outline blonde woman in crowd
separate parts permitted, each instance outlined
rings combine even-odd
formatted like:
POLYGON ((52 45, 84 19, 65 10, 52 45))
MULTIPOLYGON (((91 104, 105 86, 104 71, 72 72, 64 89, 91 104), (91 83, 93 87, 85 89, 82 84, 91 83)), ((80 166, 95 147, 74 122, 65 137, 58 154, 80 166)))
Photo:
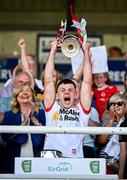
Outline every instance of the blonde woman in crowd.
MULTIPOLYGON (((36 101, 33 89, 31 87, 28 83, 22 83, 15 88, 13 94, 12 102, 11 104, 12 110, 0 114, 0 121, 2 125, 8 125, 25 126, 29 126, 31 125, 36 126, 40 126, 45 125, 45 115, 44 110, 39 109, 37 103, 36 105, 36 101)), ((42 150, 43 150, 44 136, 45 135, 35 134, 21 134, 14 133, 12 134, 1 134, 3 140, 7 143, 6 148, 5 167, 5 173, 14 173, 14 163, 15 157, 35 157, 38 152, 42 150)))
MULTIPOLYGON (((120 125, 125 119, 126 102, 123 94, 119 93, 117 93, 112 96, 111 96, 107 105, 107 110, 103 113, 101 126, 104 127, 119 127, 120 125)), ((120 147, 119 140, 119 136, 117 135, 111 135, 106 134, 102 135, 99 135, 97 139, 99 143, 99 145, 102 145, 102 147, 100 151, 99 156, 101 158, 106 158, 107 162, 107 174, 113 174, 117 172, 118 174, 118 169, 115 169, 114 164, 111 165, 110 161, 112 157, 113 158, 117 161, 114 162, 117 163, 119 159, 120 147), (113 146, 113 141, 115 144, 114 148, 113 146)))

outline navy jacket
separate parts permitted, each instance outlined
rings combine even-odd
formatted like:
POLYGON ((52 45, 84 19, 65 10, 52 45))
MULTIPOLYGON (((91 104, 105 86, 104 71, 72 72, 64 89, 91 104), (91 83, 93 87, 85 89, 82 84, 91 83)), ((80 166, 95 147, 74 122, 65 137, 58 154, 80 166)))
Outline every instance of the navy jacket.
MULTIPOLYGON (((6 148, 5 166, 6 172, 4 173, 14 173, 14 161, 15 157, 20 157, 21 147, 21 145, 26 143, 28 139, 28 135, 26 134, 12 134, 8 133, 10 134, 1 134, 2 137, 5 142, 7 143, 6 148)), ((15 113, 13 111, 12 111, 5 112, 5 113, 3 121, 3 125, 20 125, 21 123, 21 112, 15 113)), ((31 138, 33 147, 34 156, 36 157, 38 152, 39 153, 42 149, 43 151, 44 141, 45 135, 43 134, 31 134, 31 138)), ((40 122, 44 125, 45 125, 45 115, 44 110, 41 109, 36 113, 34 115, 39 121, 40 122)), ((30 125, 33 125, 31 122, 30 125)))

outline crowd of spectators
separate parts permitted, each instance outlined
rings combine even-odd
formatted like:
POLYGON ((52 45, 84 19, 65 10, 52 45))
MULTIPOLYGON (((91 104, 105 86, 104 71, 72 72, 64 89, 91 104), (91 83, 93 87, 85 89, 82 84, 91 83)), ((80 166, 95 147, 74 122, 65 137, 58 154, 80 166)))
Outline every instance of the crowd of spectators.
MULTIPOLYGON (((36 67, 35 58, 33 55, 26 52, 26 44, 24 39, 20 39, 18 45, 20 49, 21 55, 19 63, 13 71, 12 78, 7 81, 0 90, 0 101, 1 105, 0 112, 0 125, 35 126, 62 127, 82 127, 91 126, 96 128, 100 126, 105 127, 127 127, 127 72, 125 72, 124 85, 124 92, 120 92, 117 86, 116 86, 109 81, 108 74, 107 72, 102 73, 92 74, 92 67, 90 59, 90 44, 86 43, 82 48, 84 56, 82 66, 72 78, 64 79, 63 74, 59 74, 55 68, 55 62, 57 51, 57 41, 51 42, 50 47, 51 48, 45 68, 41 76, 41 80, 36 79, 36 67), (2 106, 2 101, 7 102, 6 106, 2 106)), ((106 158, 106 166, 107 174, 118 174, 120 178, 126 178, 127 158, 127 151, 126 147, 127 139, 126 135, 114 135, 110 136, 106 134, 94 136, 93 135, 71 134, 46 134, 46 136, 43 134, 6 134, 1 134, 0 147, 0 161, 3 165, 0 169, 0 173, 14 173, 14 163, 15 157, 36 157, 39 152, 45 149, 61 151, 63 157, 86 158, 106 158), (113 166, 114 161, 118 166, 116 167, 113 166), (112 146, 114 142, 116 146, 112 146)))

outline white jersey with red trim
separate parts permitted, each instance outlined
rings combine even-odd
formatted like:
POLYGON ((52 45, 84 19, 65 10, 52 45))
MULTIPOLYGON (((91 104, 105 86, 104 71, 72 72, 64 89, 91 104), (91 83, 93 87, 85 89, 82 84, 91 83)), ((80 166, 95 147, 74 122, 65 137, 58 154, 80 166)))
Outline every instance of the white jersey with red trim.
MULTIPOLYGON (((88 125, 89 115, 91 113, 87 114, 85 112, 85 108, 83 111, 81 104, 77 104, 77 106, 72 108, 66 109, 61 108, 57 101, 56 101, 51 108, 51 109, 46 110, 46 126, 51 127, 84 127, 88 125)), ((64 157, 83 157, 82 145, 82 141, 84 136, 84 134, 47 134, 46 137, 44 148, 44 149, 48 149, 57 150, 61 151, 64 157)))

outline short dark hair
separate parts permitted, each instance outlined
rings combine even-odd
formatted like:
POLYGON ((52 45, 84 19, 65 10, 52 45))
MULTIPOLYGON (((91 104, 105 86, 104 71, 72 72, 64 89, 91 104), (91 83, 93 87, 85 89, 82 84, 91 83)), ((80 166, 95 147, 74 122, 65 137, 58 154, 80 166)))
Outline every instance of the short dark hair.
POLYGON ((73 85, 76 90, 76 86, 74 82, 70 79, 62 79, 62 80, 58 82, 56 89, 57 92, 59 86, 62 84, 73 84, 73 85))

